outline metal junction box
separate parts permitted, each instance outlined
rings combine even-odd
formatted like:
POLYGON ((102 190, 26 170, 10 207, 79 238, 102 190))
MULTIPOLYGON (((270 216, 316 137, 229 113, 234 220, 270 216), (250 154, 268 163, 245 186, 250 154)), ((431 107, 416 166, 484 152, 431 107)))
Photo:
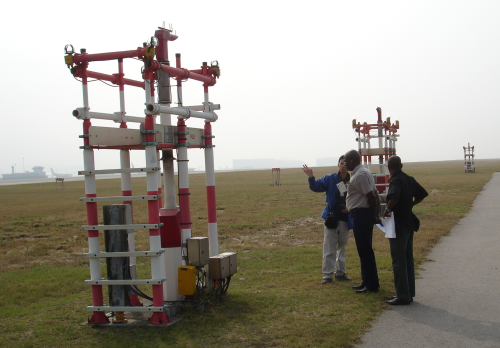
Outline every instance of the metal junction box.
POLYGON ((229 275, 233 275, 233 274, 237 273, 237 254, 234 252, 226 252, 221 254, 222 257, 223 255, 229 258, 229 275))
POLYGON ((191 296, 196 294, 196 268, 193 266, 180 266, 178 269, 178 293, 182 295, 191 296))
POLYGON ((230 276, 229 275, 230 266, 229 261, 229 257, 226 255, 218 255, 209 258, 209 279, 223 279, 230 276))
POLYGON ((237 272, 237 254, 233 252, 226 252, 209 258, 209 275, 210 279, 223 279, 229 277, 237 272))
POLYGON ((164 224, 160 227, 161 243, 161 248, 170 248, 179 247, 180 249, 182 243, 180 222, 180 213, 179 209, 169 209, 161 208, 159 214, 160 222, 164 224))
POLYGON ((209 243, 207 237, 194 237, 187 239, 188 263, 193 266, 197 266, 198 267, 203 266, 209 263, 209 243))

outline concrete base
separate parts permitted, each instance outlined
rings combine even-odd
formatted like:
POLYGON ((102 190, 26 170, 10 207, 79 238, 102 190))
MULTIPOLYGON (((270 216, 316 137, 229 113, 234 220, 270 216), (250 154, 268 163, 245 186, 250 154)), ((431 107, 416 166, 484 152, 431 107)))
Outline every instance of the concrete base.
MULTIPOLYGON (((109 317, 110 323, 94 324, 90 324, 86 322, 81 324, 86 326, 90 325, 94 327, 105 328, 124 328, 134 326, 164 327, 168 327, 182 320, 183 316, 180 312, 181 310, 180 306, 176 305, 167 307, 165 312, 167 316, 172 320, 164 325, 158 325, 150 324, 148 321, 153 314, 154 313, 148 312, 125 312, 124 318, 128 321, 125 323, 112 323, 113 317, 109 317)), ((141 298, 141 302, 145 305, 150 305, 152 302, 142 299, 141 298)))

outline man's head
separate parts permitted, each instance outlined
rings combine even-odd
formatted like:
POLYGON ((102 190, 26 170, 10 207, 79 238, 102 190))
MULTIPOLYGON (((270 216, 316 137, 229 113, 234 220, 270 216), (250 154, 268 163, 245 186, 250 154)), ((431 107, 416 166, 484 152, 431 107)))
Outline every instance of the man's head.
POLYGON ((352 171, 356 166, 360 164, 360 155, 358 151, 354 150, 349 150, 345 155, 345 161, 347 170, 348 170, 352 171))
POLYGON ((345 156, 343 155, 339 157, 338 164, 339 170, 341 174, 347 173, 347 170, 345 160, 345 156))
POLYGON ((399 156, 393 156, 389 158, 388 163, 388 168, 391 175, 401 170, 403 166, 401 162, 401 160, 399 156))

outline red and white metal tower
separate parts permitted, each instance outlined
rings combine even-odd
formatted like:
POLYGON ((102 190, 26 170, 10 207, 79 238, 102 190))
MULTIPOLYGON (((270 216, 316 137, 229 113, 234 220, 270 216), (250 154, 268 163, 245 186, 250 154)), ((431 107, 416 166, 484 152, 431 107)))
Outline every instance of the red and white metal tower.
POLYGON ((400 134, 396 134, 399 127, 399 121, 392 125, 389 116, 384 123, 382 119, 382 111, 380 107, 376 107, 378 117, 376 123, 370 124, 366 122, 362 124, 353 119, 352 126, 357 134, 358 150, 362 158, 362 164, 373 173, 372 168, 372 156, 378 156, 378 163, 373 165, 378 167, 378 173, 374 175, 377 188, 379 194, 385 194, 388 186, 389 174, 387 166, 387 162, 390 157, 396 154, 396 141, 400 134), (373 147, 371 143, 371 139, 377 139, 378 143, 373 147))
POLYGON ((464 165, 465 173, 468 173, 475 172, 474 157, 474 146, 471 147, 469 142, 467 147, 463 146, 464 152, 464 165))
POLYGON ((92 306, 87 308, 94 313, 88 323, 108 323, 105 311, 152 312, 149 323, 163 325, 170 321, 167 315, 165 302, 179 300, 182 296, 178 293, 177 274, 178 267, 187 263, 186 242, 191 236, 188 164, 188 148, 204 148, 205 154, 209 256, 219 256, 218 245, 216 207, 212 124, 218 117, 214 111, 219 110, 220 106, 209 101, 209 88, 215 85, 221 73, 217 61, 208 66, 205 61, 200 69, 188 70, 181 67, 181 54, 176 54, 175 67, 170 66, 168 54, 168 42, 178 39, 171 29, 158 28, 149 43, 132 50, 105 53, 89 54, 82 48, 80 53, 75 53, 71 45, 66 46, 65 62, 74 77, 81 79, 83 91, 83 106, 73 111, 73 115, 83 122, 83 140, 84 170, 78 173, 85 176, 85 197, 80 199, 87 206, 87 224, 81 228, 88 231, 89 253, 85 254, 90 260, 90 279, 86 283, 92 285, 92 306), (132 280, 102 280, 100 258, 117 257, 116 253, 104 253, 99 250, 99 230, 128 230, 128 251, 119 253, 121 257, 129 257, 132 280), (132 205, 132 201, 148 201, 148 223, 117 225, 98 225, 98 202, 118 201, 132 205), (102 285, 132 285, 147 284, 152 286, 152 307, 140 306, 138 299, 131 296, 132 307, 104 306, 102 285), (88 78, 107 81, 119 86, 119 111, 111 114, 91 111, 88 94, 88 78), (124 86, 144 88, 146 109, 144 116, 126 116, 124 86), (98 197, 96 190, 96 174, 121 173, 121 196, 107 197, 98 197), (183 106, 182 93, 182 82, 193 80, 203 83, 203 105, 183 106), (120 168, 95 170, 94 149, 112 149, 120 151, 120 168), (135 58, 143 61, 142 82, 124 78, 123 62, 127 58, 135 58), (151 259, 151 279, 136 279, 135 269, 136 257, 147 257, 151 259), (149 229, 150 250, 145 251, 135 251, 134 229, 149 229), (131 173, 146 173, 147 193, 143 195, 132 195, 131 173), (105 74, 88 70, 91 62, 116 60, 118 73, 105 74), (145 168, 130 168, 130 150, 145 150, 146 164, 145 168), (96 127, 91 124, 92 119, 110 120, 119 123, 119 127, 96 127), (204 119, 204 129, 188 128, 185 121, 191 117, 204 119), (172 107, 170 79, 176 79, 178 107, 172 107), (179 206, 177 206, 174 174, 174 160, 177 160, 179 190, 179 206), (140 129, 127 128, 127 123, 140 123, 140 129), (164 193, 161 190, 161 164, 163 168, 164 193), (171 115, 177 116, 177 124, 172 126, 171 115), (158 83, 158 96, 154 84, 158 83), (173 157, 177 150, 177 159, 173 157))

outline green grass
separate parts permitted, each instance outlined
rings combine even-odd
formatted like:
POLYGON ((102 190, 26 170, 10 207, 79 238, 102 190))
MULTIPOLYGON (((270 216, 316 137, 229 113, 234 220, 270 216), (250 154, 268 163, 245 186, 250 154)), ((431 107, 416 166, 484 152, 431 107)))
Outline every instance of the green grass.
MULTIPOLYGON (((85 206, 77 200, 84 195, 83 182, 66 182, 64 190, 52 184, 38 184, 0 187, 0 281, 2 288, 0 299, 0 346, 19 347, 66 347, 71 346, 144 347, 153 345, 187 347, 350 347, 357 343, 372 321, 387 308, 383 300, 394 291, 388 242, 379 230, 374 233, 374 245, 382 290, 377 294, 357 295, 350 288, 360 281, 359 261, 351 232, 346 251, 347 271, 353 282, 337 282, 324 286, 320 285, 323 229, 319 215, 324 205, 324 195, 311 192, 307 185, 307 179, 300 169, 282 169, 281 174, 282 187, 271 187, 271 171, 217 173, 216 180, 220 252, 232 250, 238 252, 238 272, 233 278, 227 294, 222 300, 208 302, 203 313, 193 308, 185 308, 183 320, 170 327, 132 327, 116 330, 98 329, 83 324, 91 314, 84 309, 91 304, 91 289, 82 282, 89 277, 88 261, 81 254, 88 251, 86 233, 79 228, 86 223, 85 206)), ((418 263, 425 261, 428 252, 469 210, 474 199, 493 172, 500 170, 500 160, 476 161, 477 174, 464 174, 462 161, 405 164, 404 170, 415 177, 431 194, 415 211, 421 220, 421 229, 415 236, 415 257, 418 263)), ((207 228, 204 175, 190 175, 193 236, 205 236, 207 228)), ((119 180, 98 180, 98 196, 119 195, 121 189, 119 180)), ((134 204, 134 221, 143 222, 148 218, 145 204, 134 204)), ((146 231, 136 231, 137 250, 148 250, 149 243, 146 231)), ((146 192, 145 179, 133 179, 133 191, 138 194, 146 192)), ((330 168, 314 168, 318 178, 334 169, 330 168)), ((140 272, 147 272, 148 263, 139 263, 140 272)), ((150 293, 149 287, 142 287, 143 291, 150 293)))

